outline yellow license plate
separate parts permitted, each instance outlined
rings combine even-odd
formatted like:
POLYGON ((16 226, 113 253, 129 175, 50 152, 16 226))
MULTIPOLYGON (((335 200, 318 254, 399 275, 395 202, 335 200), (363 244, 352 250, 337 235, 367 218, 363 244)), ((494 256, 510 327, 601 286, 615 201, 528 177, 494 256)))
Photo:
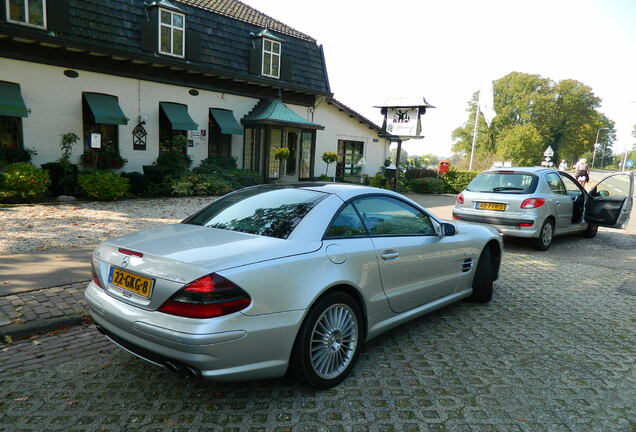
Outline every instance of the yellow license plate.
POLYGON ((153 280, 149 278, 143 277, 115 267, 110 268, 109 283, 124 290, 141 296, 146 298, 150 298, 153 286, 153 280))
POLYGON ((479 202, 477 204, 477 209, 503 211, 505 210, 505 204, 499 203, 479 202))

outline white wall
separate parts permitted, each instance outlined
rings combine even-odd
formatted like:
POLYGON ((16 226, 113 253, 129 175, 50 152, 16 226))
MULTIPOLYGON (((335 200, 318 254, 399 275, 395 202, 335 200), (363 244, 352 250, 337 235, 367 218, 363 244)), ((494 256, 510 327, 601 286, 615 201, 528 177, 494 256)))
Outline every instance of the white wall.
MULTIPOLYGON (((321 155, 325 152, 337 152, 338 140, 344 140, 359 141, 364 143, 364 156, 366 164, 362 172, 371 176, 375 175, 387 157, 390 143, 386 140, 378 137, 376 130, 369 129, 367 123, 361 124, 356 118, 351 118, 347 112, 341 111, 335 106, 324 101, 316 107, 312 120, 311 115, 305 107, 289 105, 295 112, 310 121, 322 125, 326 129, 317 131, 316 146, 316 157, 314 175, 318 176, 325 173, 326 164, 321 159, 321 155), (379 140, 374 143, 374 139, 379 140)), ((331 177, 335 172, 335 164, 330 164, 328 173, 331 177)))
MULTIPOLYGON (((230 109, 238 121, 256 105, 258 99, 200 90, 198 96, 191 96, 188 92, 191 88, 157 83, 78 70, 79 78, 68 78, 63 73, 65 68, 0 58, 0 81, 19 83, 27 108, 31 110, 29 116, 23 119, 23 145, 38 152, 31 161, 36 165, 57 160, 60 156, 59 143, 60 135, 74 131, 78 136, 83 137, 82 112, 82 92, 95 92, 117 96, 122 110, 129 119, 128 124, 119 126, 119 148, 121 156, 128 160, 122 171, 142 171, 142 166, 152 163, 158 157, 159 111, 159 102, 173 102, 187 105, 189 114, 201 129, 208 130, 208 111, 210 107, 230 109), (132 132, 137 123, 139 113, 148 117, 145 127, 147 132, 146 151, 133 150, 132 132)), ((195 139, 193 148, 187 148, 195 166, 207 156, 207 135, 201 139, 195 139)), ((235 134, 232 139, 232 151, 241 167, 242 159, 243 137, 235 134)), ((83 150, 83 141, 76 144, 73 153, 73 162, 78 162, 83 150)))
MULTIPOLYGON (((72 132, 83 138, 82 109, 82 92, 94 92, 117 96, 122 110, 129 120, 127 125, 119 125, 119 148, 121 156, 128 160, 121 171, 142 171, 142 166, 150 164, 158 157, 159 113, 159 102, 168 102, 185 104, 192 119, 208 132, 208 109, 212 107, 232 110, 237 121, 250 112, 257 103, 258 99, 197 89, 199 96, 190 96, 189 88, 79 70, 79 78, 68 78, 63 74, 64 68, 8 59, 0 57, 0 81, 19 83, 27 108, 31 110, 29 116, 23 119, 23 145, 38 152, 31 161, 37 165, 58 160, 60 156, 59 141, 62 134, 72 132), (144 127, 147 131, 146 150, 133 150, 132 132, 137 123, 139 114, 146 116, 148 120, 144 127)), ((314 176, 324 175, 326 165, 320 158, 325 151, 336 152, 338 140, 364 141, 365 174, 374 175, 387 157, 389 144, 386 140, 378 138, 377 133, 324 100, 315 110, 312 119, 311 110, 304 106, 288 105, 292 110, 305 119, 324 126, 324 130, 317 131, 314 176)), ((193 147, 187 149, 195 167, 207 156, 207 135, 199 139, 195 138, 193 147)), ((242 166, 243 135, 234 135, 232 139, 232 153, 238 160, 238 167, 242 166)), ((83 140, 74 147, 72 158, 77 163, 83 151, 83 140)), ((329 176, 335 173, 335 164, 329 167, 329 176)))

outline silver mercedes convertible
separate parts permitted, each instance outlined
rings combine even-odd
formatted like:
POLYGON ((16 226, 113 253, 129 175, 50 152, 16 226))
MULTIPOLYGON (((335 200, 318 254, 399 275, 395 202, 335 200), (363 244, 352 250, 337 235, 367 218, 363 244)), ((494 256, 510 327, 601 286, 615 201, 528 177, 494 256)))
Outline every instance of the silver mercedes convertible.
POLYGON ((300 381, 318 388, 330 388, 346 378, 359 354, 362 343, 402 323, 462 299, 482 303, 490 301, 504 248, 500 234, 494 228, 439 220, 410 199, 388 190, 341 184, 307 183, 290 185, 265 185, 243 189, 222 197, 181 222, 108 240, 95 249, 92 260, 93 277, 84 294, 98 329, 120 347, 158 366, 213 380, 241 380, 279 377, 291 370, 300 381))

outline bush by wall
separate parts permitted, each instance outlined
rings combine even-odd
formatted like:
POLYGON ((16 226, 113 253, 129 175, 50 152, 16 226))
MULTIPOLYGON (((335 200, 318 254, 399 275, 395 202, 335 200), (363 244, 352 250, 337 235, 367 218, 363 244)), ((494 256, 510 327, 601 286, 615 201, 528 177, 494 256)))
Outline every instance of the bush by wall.
POLYGON ((77 181, 78 177, 78 166, 74 164, 68 164, 67 167, 68 171, 66 172, 62 162, 49 162, 41 165, 42 169, 48 171, 51 181, 50 189, 54 195, 71 194, 75 193, 78 189, 78 185, 77 181))
POLYGON ((171 189, 173 194, 179 196, 206 195, 223 195, 232 191, 234 188, 222 178, 217 176, 202 174, 197 174, 191 173, 171 181, 171 189))
POLYGON ((419 178, 437 178, 437 171, 432 169, 420 168, 407 168, 404 173, 404 177, 408 180, 419 178))
POLYGON ((143 174, 138 172, 124 172, 119 174, 122 177, 128 179, 129 189, 131 194, 138 197, 142 197, 149 196, 149 188, 150 182, 147 177, 143 174))
POLYGON ((386 178, 384 174, 376 174, 374 177, 370 178, 369 183, 370 186, 374 187, 383 188, 386 184, 386 178))
POLYGON ((120 156, 119 152, 105 149, 92 149, 84 151, 80 157, 80 162, 83 167, 93 169, 101 170, 118 169, 128 162, 128 161, 120 156))
POLYGON ((16 200, 31 200, 42 196, 49 186, 51 182, 48 172, 42 169, 38 169, 28 162, 19 162, 11 164, 6 167, 6 172, 1 175, 2 178, 1 185, 5 190, 3 194, 3 199, 11 201, 16 200))
POLYGON ((32 157, 33 150, 24 149, 20 148, 16 148, 0 147, 0 167, 11 164, 21 162, 29 162, 32 157))
POLYGON ((97 171, 93 173, 79 175, 78 182, 82 191, 90 198, 102 201, 109 201, 116 200, 123 197, 128 193, 129 187, 128 179, 110 172, 97 171))
POLYGON ((440 179, 444 180, 448 186, 448 192, 457 193, 461 192, 479 173, 478 171, 468 171, 452 170, 447 173, 440 174, 440 179))
POLYGON ((416 178, 408 181, 407 186, 408 189, 416 193, 427 194, 438 194, 447 192, 447 187, 446 183, 442 180, 435 178, 416 178))

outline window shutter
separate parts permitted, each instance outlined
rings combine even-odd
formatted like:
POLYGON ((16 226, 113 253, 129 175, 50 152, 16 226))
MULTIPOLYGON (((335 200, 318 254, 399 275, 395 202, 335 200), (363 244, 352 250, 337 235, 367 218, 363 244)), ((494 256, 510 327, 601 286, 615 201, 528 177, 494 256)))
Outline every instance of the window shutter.
POLYGON ((69 0, 47 0, 46 5, 47 29, 52 31, 64 33, 70 31, 71 25, 69 14, 69 0))
POLYGON ((141 46, 145 51, 154 52, 158 52, 158 25, 156 21, 152 19, 143 23, 141 31, 141 46))
POLYGON ((282 80, 286 80, 288 81, 292 79, 292 65, 293 63, 291 57, 287 56, 288 55, 283 55, 281 58, 281 70, 280 77, 282 80))
POLYGON ((262 40, 252 41, 252 46, 250 52, 250 61, 249 70, 251 74, 262 75, 262 40))
POLYGON ((186 37, 185 43, 186 49, 186 56, 187 60, 199 62, 200 61, 201 55, 201 38, 200 34, 194 31, 190 30, 186 30, 185 38, 186 37))

